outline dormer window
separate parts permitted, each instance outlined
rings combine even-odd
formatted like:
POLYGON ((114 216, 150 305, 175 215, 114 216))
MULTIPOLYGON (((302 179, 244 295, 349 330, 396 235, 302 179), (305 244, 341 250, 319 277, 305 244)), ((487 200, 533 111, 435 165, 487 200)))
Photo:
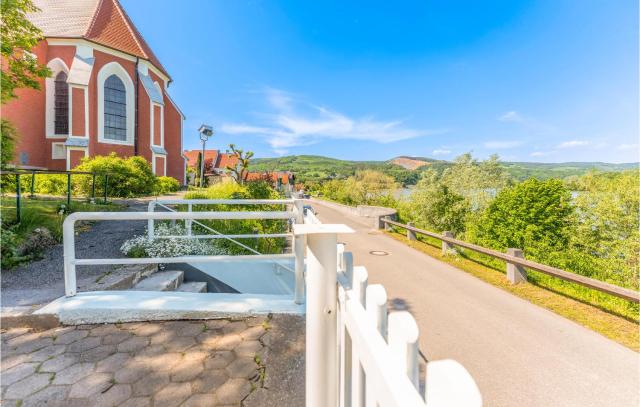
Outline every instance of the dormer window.
POLYGON ((69 87, 67 83, 67 74, 62 71, 56 75, 54 83, 55 84, 54 95, 54 108, 55 112, 54 123, 55 134, 60 135, 67 135, 69 131, 69 87))

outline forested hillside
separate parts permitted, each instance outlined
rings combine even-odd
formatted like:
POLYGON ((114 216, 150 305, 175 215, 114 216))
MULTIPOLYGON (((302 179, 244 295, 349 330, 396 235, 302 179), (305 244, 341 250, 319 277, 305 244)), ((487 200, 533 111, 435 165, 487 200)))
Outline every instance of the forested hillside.
MULTIPOLYGON (((252 171, 293 171, 300 182, 340 179, 354 175, 357 170, 375 170, 391 176, 398 182, 404 185, 415 185, 418 181, 422 172, 431 169, 440 173, 455 164, 451 162, 423 157, 400 156, 388 161, 361 161, 341 160, 327 157, 310 155, 300 155, 275 158, 261 158, 252 160, 252 171), (421 161, 425 165, 418 165, 421 161)), ((630 163, 616 164, 595 162, 542 163, 526 162, 499 162, 507 174, 515 180, 521 181, 532 177, 540 179, 557 178, 563 178, 583 175, 591 170, 606 171, 619 171, 638 167, 638 163, 630 163)))

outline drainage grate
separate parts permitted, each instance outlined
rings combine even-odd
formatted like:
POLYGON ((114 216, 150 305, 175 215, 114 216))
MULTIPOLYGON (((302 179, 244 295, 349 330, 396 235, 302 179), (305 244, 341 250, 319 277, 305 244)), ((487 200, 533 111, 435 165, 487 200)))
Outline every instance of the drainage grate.
POLYGON ((389 253, 385 251, 377 250, 373 250, 369 252, 370 254, 378 256, 385 256, 389 255, 389 253))

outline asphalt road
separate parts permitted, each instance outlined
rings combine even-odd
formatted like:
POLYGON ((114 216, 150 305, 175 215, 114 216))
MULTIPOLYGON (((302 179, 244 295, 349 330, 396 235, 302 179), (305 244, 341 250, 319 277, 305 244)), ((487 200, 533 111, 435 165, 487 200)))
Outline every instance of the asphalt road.
POLYGON ((380 283, 385 286, 392 307, 406 306, 416 319, 420 330, 420 348, 429 360, 454 359, 463 364, 475 379, 482 394, 485 406, 634 406, 640 406, 640 355, 633 351, 575 323, 490 285, 454 267, 430 257, 374 230, 370 219, 349 217, 335 209, 324 206, 317 201, 311 201, 323 223, 344 223, 356 230, 355 234, 339 236, 339 241, 346 244, 346 250, 354 253, 354 264, 366 266, 370 283, 380 283), (388 256, 377 256, 370 254, 373 249, 389 252, 388 256))

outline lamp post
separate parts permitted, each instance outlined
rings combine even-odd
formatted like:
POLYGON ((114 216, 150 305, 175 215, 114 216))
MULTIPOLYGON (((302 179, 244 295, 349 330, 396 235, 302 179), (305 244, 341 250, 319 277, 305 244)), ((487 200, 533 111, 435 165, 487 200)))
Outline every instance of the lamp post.
POLYGON ((204 174, 205 158, 205 150, 206 140, 213 135, 213 131, 212 127, 208 125, 202 124, 199 129, 200 139, 202 143, 202 153, 200 181, 200 187, 203 187, 204 174))

